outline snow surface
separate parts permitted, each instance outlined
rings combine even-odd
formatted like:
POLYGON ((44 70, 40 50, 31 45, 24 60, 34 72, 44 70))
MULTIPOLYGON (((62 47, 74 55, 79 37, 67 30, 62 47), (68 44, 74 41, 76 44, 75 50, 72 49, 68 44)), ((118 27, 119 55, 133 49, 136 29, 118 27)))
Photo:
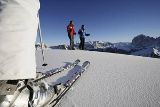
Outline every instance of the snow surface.
POLYGON ((149 58, 137 56, 133 56, 117 54, 110 53, 96 52, 91 51, 69 50, 53 50, 49 49, 45 50, 45 54, 46 62, 49 65, 45 67, 41 67, 42 63, 41 52, 38 50, 36 54, 37 56, 37 71, 44 72, 53 69, 51 68, 56 68, 66 64, 66 63, 70 63, 77 59, 81 59, 81 63, 87 60, 91 62, 91 64, 88 70, 82 76, 73 86, 65 96, 63 97, 61 101, 56 107, 160 107, 160 65, 160 59, 149 58))

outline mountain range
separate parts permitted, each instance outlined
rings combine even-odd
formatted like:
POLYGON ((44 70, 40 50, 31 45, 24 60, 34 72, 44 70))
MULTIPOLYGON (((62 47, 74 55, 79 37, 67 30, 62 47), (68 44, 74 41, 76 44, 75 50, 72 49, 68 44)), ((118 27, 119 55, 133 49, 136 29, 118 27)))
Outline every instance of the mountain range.
MULTIPOLYGON (((132 39, 132 42, 121 42, 115 43, 107 42, 93 41, 85 42, 85 50, 92 51, 107 52, 123 54, 139 56, 150 57, 159 58, 160 56, 160 37, 154 38, 149 36, 143 35, 145 34, 142 34, 138 35, 132 39)), ((63 45, 59 45, 57 46, 50 46, 50 48, 55 49, 69 49, 69 46, 63 45)), ((78 49, 79 43, 76 43, 75 46, 76 49, 78 49)))

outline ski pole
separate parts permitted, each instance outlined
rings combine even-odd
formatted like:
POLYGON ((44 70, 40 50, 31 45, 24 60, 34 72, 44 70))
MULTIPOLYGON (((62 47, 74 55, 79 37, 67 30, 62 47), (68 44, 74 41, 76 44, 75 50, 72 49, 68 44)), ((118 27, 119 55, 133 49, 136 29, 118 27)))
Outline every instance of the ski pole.
MULTIPOLYGON (((38 29, 40 41, 42 56, 43 62, 42 66, 47 66, 47 64, 45 62, 44 54, 43 45, 42 47, 43 43, 41 31, 40 21, 40 17, 39 19, 38 29)), ((39 13, 38 16, 39 18, 39 13)))

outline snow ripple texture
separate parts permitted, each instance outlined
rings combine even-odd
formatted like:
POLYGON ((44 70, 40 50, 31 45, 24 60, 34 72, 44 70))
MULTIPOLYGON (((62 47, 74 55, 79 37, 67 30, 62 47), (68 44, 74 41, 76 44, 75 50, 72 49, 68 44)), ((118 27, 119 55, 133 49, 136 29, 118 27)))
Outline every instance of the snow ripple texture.
MULTIPOLYGON (((152 58, 147 58, 136 56, 123 55, 110 53, 106 53, 94 52, 74 50, 75 51, 61 50, 56 50, 46 49, 45 52, 47 67, 41 67, 42 63, 40 51, 37 51, 36 56, 37 54, 37 71, 44 72, 52 68, 55 68, 63 65, 67 62, 72 62, 77 59, 81 59, 81 64, 83 61, 90 60, 91 64, 88 70, 82 76, 73 86, 71 90, 63 97, 61 101, 56 107, 160 107, 160 60, 152 58)), ((56 80, 58 78, 55 78, 55 82, 56 80)), ((63 75, 59 74, 60 76, 63 75)))

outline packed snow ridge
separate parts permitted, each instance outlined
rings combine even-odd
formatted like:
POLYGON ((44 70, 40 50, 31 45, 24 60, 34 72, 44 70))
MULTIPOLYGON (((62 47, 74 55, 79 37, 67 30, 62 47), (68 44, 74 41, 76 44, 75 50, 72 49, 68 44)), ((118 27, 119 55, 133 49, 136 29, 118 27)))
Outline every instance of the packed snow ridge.
MULTIPOLYGON (((89 68, 72 87, 56 107, 160 107, 160 74, 159 70, 160 68, 159 63, 160 65, 160 60, 155 58, 144 57, 127 55, 118 54, 102 52, 89 51, 73 50, 67 50, 45 49, 45 60, 48 66, 44 67, 40 66, 43 64, 41 53, 38 49, 36 53, 37 59, 37 72, 45 72, 59 67, 68 63, 70 63, 77 59, 81 59, 81 63, 87 60, 91 62, 91 64, 89 68)), ((62 75, 63 73, 59 75, 59 79, 53 76, 51 80, 48 81, 51 83, 53 83, 61 78, 60 81, 67 77, 62 75)), ((66 75, 68 74, 66 71, 66 75)))

